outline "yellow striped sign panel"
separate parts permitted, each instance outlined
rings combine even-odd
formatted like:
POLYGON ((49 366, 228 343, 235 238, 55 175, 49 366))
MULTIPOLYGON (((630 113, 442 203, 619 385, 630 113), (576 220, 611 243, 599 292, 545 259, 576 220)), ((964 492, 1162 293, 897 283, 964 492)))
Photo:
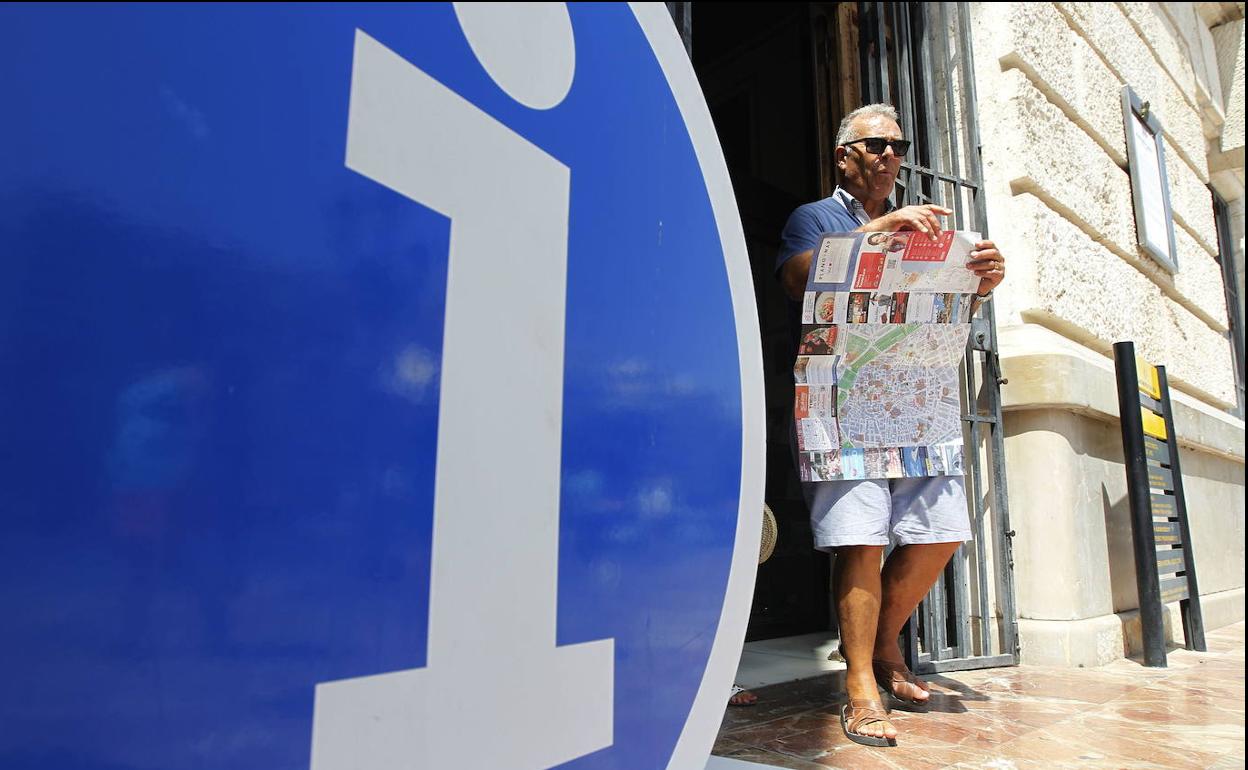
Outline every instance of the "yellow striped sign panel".
POLYGON ((1139 390, 1150 395, 1155 399, 1161 399, 1160 384, 1156 368, 1137 356, 1136 363, 1137 375, 1139 390))
POLYGON ((1164 549, 1157 551, 1157 566, 1159 575, 1165 575, 1183 572, 1186 568, 1185 564, 1184 551, 1178 548, 1164 549))
POLYGON ((1167 440, 1167 433, 1164 419, 1160 416, 1150 410, 1141 407, 1141 414, 1143 425, 1143 432, 1147 435, 1163 440, 1167 440))
POLYGON ((1150 499, 1151 515, 1155 517, 1164 518, 1177 517, 1178 513, 1177 511, 1176 498, 1174 495, 1150 493, 1150 499))
POLYGON ((1150 437, 1146 436, 1144 440, 1147 460, 1165 465, 1170 465, 1169 451, 1168 447, 1165 443, 1159 442, 1150 437))
POLYGON ((1171 546, 1180 544, 1180 534, 1177 522, 1153 522, 1155 546, 1171 546))
MULTIPOLYGON (((1150 488, 1166 491, 1174 491, 1172 472, 1170 470, 1162 467, 1151 465, 1146 465, 1149 481, 1150 488)), ((1157 515, 1155 511, 1153 515, 1157 515)))

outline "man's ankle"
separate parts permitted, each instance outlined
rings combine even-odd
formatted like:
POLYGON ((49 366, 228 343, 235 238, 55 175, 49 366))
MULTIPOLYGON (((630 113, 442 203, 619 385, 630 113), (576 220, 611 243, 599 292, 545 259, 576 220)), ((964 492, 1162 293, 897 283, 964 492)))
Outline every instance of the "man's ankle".
POLYGON ((856 672, 852 675, 846 677, 846 689, 850 696, 856 698, 868 698, 873 699, 878 697, 877 685, 873 674, 868 670, 865 675, 861 672, 856 672))

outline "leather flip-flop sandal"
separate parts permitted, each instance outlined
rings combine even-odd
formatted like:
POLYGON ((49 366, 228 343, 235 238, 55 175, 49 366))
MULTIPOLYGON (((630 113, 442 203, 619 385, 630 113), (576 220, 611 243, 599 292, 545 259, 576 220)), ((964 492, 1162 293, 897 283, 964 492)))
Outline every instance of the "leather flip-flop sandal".
POLYGON ((872 669, 878 685, 883 689, 893 702, 894 707, 913 712, 925 712, 930 705, 930 689, 926 682, 920 680, 902 663, 896 663, 873 658, 872 669), (922 700, 900 696, 896 693, 895 688, 897 684, 908 684, 929 693, 929 698, 922 700))
POLYGON ((865 735, 859 732, 860 728, 868 724, 879 722, 888 722, 888 717, 880 701, 851 699, 841 708, 841 726, 847 738, 858 744, 877 747, 897 746, 896 738, 889 738, 865 735))

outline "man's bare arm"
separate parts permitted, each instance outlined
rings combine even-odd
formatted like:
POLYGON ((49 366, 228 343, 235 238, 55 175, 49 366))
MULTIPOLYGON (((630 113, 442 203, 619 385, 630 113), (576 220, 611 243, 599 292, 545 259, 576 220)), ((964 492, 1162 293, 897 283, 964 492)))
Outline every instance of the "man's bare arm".
POLYGON ((909 206, 895 210, 873 220, 858 228, 857 232, 887 232, 911 230, 927 234, 934 241, 938 234, 943 229, 939 218, 954 213, 951 209, 932 204, 909 206))
POLYGON ((780 278, 782 286, 791 300, 800 301, 806 288, 810 265, 814 251, 809 249, 793 256, 782 265, 780 278))

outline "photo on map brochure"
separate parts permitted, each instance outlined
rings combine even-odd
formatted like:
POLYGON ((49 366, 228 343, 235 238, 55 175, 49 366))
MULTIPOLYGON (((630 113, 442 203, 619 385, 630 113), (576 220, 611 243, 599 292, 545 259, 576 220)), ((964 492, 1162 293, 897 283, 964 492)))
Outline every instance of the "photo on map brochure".
POLYGON ((812 315, 814 323, 825 324, 845 323, 845 306, 848 295, 844 293, 834 292, 819 292, 814 302, 812 315))
POLYGON ((849 294, 847 312, 846 323, 851 324, 862 324, 868 322, 868 318, 871 295, 869 292, 853 292, 849 294))
POLYGON ((952 295, 950 316, 951 318, 951 323, 964 323, 969 322, 969 312, 970 304, 968 296, 959 293, 952 295))
POLYGON ((829 481, 841 478, 840 452, 834 450, 827 452, 803 452, 800 456, 800 473, 802 481, 829 481))
POLYGON ((928 475, 928 471, 923 457, 924 447, 904 447, 902 450, 902 462, 906 477, 923 477, 928 475))
POLYGON ((941 444, 941 449, 945 466, 945 473, 949 475, 963 475, 963 446, 959 443, 941 444))
POLYGON ((877 448, 863 448, 864 472, 865 478, 884 478, 884 465, 882 452, 877 448))
POLYGON ((907 307, 909 299, 909 293, 905 292, 897 292, 892 295, 892 307, 889 322, 896 324, 905 323, 907 316, 907 307))
POLYGON ((853 480, 866 478, 865 453, 863 449, 854 449, 842 449, 840 453, 841 469, 843 478, 853 480))
POLYGON ((890 233, 885 250, 888 253, 893 254, 908 253, 907 248, 911 240, 912 232, 898 232, 890 233))
POLYGON ((885 253, 901 253, 905 251, 910 236, 909 232, 902 231, 898 232, 874 232, 867 235, 864 248, 870 247, 870 251, 877 251, 885 253))
POLYGON ((803 326, 803 334, 798 351, 798 356, 823 355, 831 355, 834 351, 837 335, 837 326, 803 326))
POLYGON ((931 476, 940 475, 936 464, 932 458, 931 447, 918 447, 918 455, 920 460, 923 464, 924 472, 919 475, 931 476))
POLYGON ((870 310, 868 316, 870 322, 877 324, 889 324, 892 311, 892 294, 882 293, 876 293, 871 296, 870 310))
POLYGON ((889 447, 882 450, 884 462, 884 476, 887 478, 900 478, 905 476, 901 449, 897 447, 889 447))
POLYGON ((798 356, 794 365, 794 380, 796 384, 807 384, 807 368, 811 359, 809 356, 798 356))

